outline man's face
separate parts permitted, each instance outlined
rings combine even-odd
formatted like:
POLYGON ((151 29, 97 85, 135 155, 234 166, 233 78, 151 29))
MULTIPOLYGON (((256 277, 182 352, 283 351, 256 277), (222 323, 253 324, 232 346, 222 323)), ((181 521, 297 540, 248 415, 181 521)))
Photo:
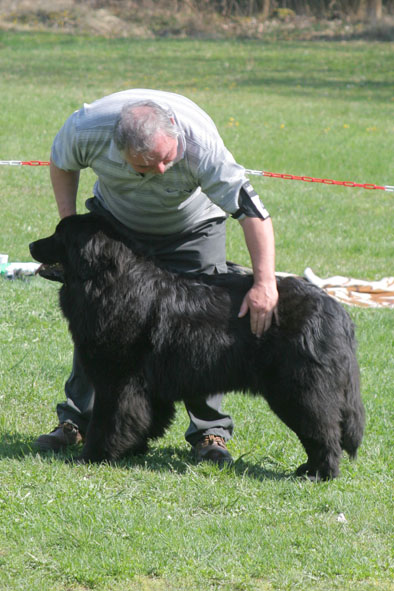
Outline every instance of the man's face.
POLYGON ((148 153, 130 153, 125 157, 126 161, 130 164, 137 173, 145 173, 164 174, 172 165, 176 157, 178 142, 177 138, 173 138, 162 134, 158 134, 152 151, 148 153))

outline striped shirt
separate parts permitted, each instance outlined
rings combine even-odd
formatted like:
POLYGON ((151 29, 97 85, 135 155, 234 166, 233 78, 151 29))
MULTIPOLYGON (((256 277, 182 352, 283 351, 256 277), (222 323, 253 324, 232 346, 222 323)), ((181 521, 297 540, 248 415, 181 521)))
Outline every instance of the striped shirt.
POLYGON ((116 93, 84 106, 70 116, 55 138, 52 148, 51 159, 58 168, 69 171, 90 167, 98 177, 93 192, 103 206, 125 225, 136 231, 160 235, 189 231, 197 224, 213 218, 223 218, 238 211, 238 199, 240 188, 247 181, 244 168, 236 163, 232 155, 226 148, 211 118, 193 102, 183 96, 167 92, 143 89, 134 89, 116 93), (114 125, 124 104, 149 99, 170 111, 179 130, 177 155, 173 166, 162 175, 149 173, 143 175, 136 172, 124 159, 114 143, 113 136, 114 125))

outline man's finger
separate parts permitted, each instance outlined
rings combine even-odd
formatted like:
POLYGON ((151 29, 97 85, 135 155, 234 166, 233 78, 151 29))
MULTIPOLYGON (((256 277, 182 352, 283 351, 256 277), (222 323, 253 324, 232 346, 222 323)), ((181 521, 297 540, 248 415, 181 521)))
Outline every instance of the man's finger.
POLYGON ((245 298, 242 303, 241 307, 239 311, 238 316, 240 318, 244 317, 247 313, 249 309, 249 307, 246 301, 246 298, 245 298))
POLYGON ((251 330, 253 334, 257 337, 260 337, 263 331, 263 325, 264 317, 261 315, 257 313, 253 314, 251 314, 251 330))
POLYGON ((270 327, 272 322, 273 312, 269 311, 271 312, 261 313, 257 315, 257 319, 255 325, 255 330, 253 330, 252 322, 251 325, 252 331, 258 338, 262 336, 263 333, 267 331, 270 327))

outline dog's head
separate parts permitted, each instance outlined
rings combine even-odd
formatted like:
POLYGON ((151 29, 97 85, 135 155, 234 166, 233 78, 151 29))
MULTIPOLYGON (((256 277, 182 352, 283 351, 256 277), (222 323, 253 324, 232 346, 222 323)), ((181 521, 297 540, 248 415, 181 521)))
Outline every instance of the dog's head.
POLYGON ((111 257, 110 248, 111 241, 106 236, 106 226, 101 218, 93 214, 69 216, 60 221, 52 235, 48 237, 32 242, 29 246, 31 254, 35 260, 42 263, 37 272, 41 276, 47 279, 64 283, 68 279, 75 277, 83 280, 94 276, 111 257), (100 260, 100 269, 96 268, 100 260))

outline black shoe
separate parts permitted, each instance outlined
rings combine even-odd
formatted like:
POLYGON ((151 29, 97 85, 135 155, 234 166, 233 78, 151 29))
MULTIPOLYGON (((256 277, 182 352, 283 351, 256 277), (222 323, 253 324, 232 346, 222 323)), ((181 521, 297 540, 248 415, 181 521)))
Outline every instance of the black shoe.
POLYGON ((206 435, 194 447, 195 458, 197 462, 205 461, 210 461, 220 465, 233 463, 233 460, 226 446, 225 440, 221 437, 216 435, 206 435))
POLYGON ((56 452, 63 448, 80 443, 83 439, 77 427, 70 423, 66 422, 58 425, 51 433, 42 435, 35 441, 35 445, 39 448, 40 451, 52 451, 56 452))

